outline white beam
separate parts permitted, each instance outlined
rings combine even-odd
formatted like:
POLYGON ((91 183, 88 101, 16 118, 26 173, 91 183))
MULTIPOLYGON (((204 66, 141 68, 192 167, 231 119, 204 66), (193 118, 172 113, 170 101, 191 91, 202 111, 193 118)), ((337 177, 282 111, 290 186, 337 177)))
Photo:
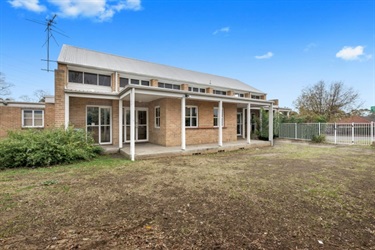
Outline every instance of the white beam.
POLYGON ((222 140, 223 136, 222 135, 222 119, 223 103, 220 99, 219 103, 218 116, 218 146, 221 147, 223 146, 223 142, 222 140))
POLYGON ((64 120, 65 118, 64 123, 65 130, 66 129, 68 129, 69 125, 69 113, 70 115, 69 108, 69 95, 67 94, 65 94, 65 111, 64 120))
POLYGON ((185 123, 185 119, 186 113, 185 115, 186 109, 186 98, 184 95, 181 99, 181 148, 183 151, 186 150, 186 134, 185 123))
POLYGON ((273 146, 273 104, 271 104, 269 110, 269 141, 271 142, 271 146, 273 146))
POLYGON ((121 149, 123 146, 123 101, 121 100, 119 100, 119 148, 121 149))
POLYGON ((245 139, 246 137, 245 133, 246 129, 246 121, 245 119, 246 115, 245 110, 247 109, 243 108, 242 111, 242 117, 241 115, 242 122, 241 120, 242 126, 242 138, 245 139))
POLYGON ((131 161, 134 161, 135 159, 135 89, 133 88, 131 89, 130 98, 130 151, 131 161))
POLYGON ((251 140, 250 142, 251 136, 251 105, 249 102, 247 105, 247 118, 246 116, 247 122, 247 144, 250 144, 251 140))

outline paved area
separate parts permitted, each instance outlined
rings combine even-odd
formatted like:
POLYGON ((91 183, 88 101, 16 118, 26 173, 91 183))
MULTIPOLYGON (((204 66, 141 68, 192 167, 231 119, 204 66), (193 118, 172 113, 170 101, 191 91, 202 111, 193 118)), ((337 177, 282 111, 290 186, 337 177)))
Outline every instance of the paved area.
MULTIPOLYGON (((229 142, 223 143, 223 147, 219 147, 216 143, 212 144, 186 145, 186 150, 182 151, 180 146, 174 147, 166 147, 150 143, 137 143, 135 146, 135 159, 146 159, 153 158, 168 157, 178 155, 191 155, 213 153, 229 151, 238 150, 248 148, 265 147, 270 146, 270 142, 266 141, 252 140, 250 144, 247 144, 246 140, 239 140, 235 142, 229 142)), ((124 155, 128 158, 130 158, 130 149, 129 144, 125 144, 123 148, 119 152, 124 155)))

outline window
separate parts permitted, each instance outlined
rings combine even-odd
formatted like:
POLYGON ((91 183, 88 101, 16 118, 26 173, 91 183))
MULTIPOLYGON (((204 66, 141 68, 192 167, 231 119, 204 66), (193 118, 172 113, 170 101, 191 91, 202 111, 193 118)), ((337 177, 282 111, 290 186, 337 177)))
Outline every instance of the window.
POLYGON ((22 110, 22 127, 44 127, 44 110, 22 110))
POLYGON ((180 85, 176 84, 172 84, 168 83, 158 82, 158 87, 160 88, 164 88, 171 89, 180 90, 180 85))
POLYGON ((141 83, 142 86, 149 86, 149 81, 142 80, 141 83))
POLYGON ((120 78, 120 87, 126 87, 129 83, 129 79, 127 78, 120 78))
POLYGON ((69 71, 69 75, 68 78, 69 82, 79 83, 83 83, 83 72, 73 71, 69 71))
MULTIPOLYGON (((218 127, 218 122, 219 118, 218 116, 219 112, 219 108, 218 107, 214 107, 214 111, 213 122, 214 127, 218 127)), ((224 107, 222 110, 222 127, 224 127, 224 107)))
POLYGON ((104 86, 111 86, 111 77, 106 75, 99 75, 99 85, 104 86))
POLYGON ((84 73, 84 84, 88 84, 97 85, 97 74, 89 73, 84 73))
POLYGON ((237 97, 244 97, 244 94, 242 93, 235 93, 234 96, 237 97))
POLYGON ((111 76, 85 72, 81 72, 69 70, 68 77, 68 81, 74 83, 80 83, 94 85, 107 86, 111 86, 111 76))
POLYGON ((188 106, 187 108, 186 106, 185 117, 185 126, 188 127, 197 127, 198 125, 198 108, 194 106, 188 106))
POLYGON ((188 90, 192 92, 197 92, 204 93, 207 91, 203 88, 193 87, 189 87, 188 90))
POLYGON ((213 94, 222 95, 226 95, 226 91, 217 90, 213 90, 213 94))
POLYGON ((251 98, 254 99, 260 99, 260 96, 256 95, 251 95, 251 98))
POLYGON ((159 107, 155 107, 155 128, 160 128, 160 107, 158 106, 159 107))
POLYGON ((136 79, 131 79, 130 83, 134 85, 139 85, 140 80, 136 79))

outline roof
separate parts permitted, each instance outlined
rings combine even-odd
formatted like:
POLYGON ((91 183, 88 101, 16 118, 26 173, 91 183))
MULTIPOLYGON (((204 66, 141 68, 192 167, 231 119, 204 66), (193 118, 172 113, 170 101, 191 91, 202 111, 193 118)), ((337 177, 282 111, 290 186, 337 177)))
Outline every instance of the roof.
POLYGON ((57 61, 60 63, 77 66, 89 67, 93 68, 147 76, 159 79, 167 79, 173 81, 181 81, 187 83, 192 83, 204 85, 212 87, 216 87, 249 92, 256 93, 265 94, 265 93, 238 80, 230 78, 204 73, 188 70, 170 66, 143 61, 114 55, 80 48, 68 45, 63 45, 57 61))
POLYGON ((352 116, 350 117, 344 118, 337 122, 342 123, 371 123, 371 119, 370 119, 366 117, 356 116, 352 116))

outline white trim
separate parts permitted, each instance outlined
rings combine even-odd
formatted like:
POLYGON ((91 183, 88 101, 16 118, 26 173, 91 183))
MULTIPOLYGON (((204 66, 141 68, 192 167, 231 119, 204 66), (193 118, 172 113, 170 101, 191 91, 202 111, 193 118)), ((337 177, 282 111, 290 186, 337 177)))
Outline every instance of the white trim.
POLYGON ((45 109, 45 104, 43 103, 37 104, 39 103, 12 103, 5 101, 0 101, 0 106, 17 107, 23 108, 40 109, 45 109))
POLYGON ((124 121, 123 116, 123 101, 121 100, 119 100, 119 148, 122 148, 123 146, 123 119, 124 121))
POLYGON ((44 109, 22 109, 21 119, 22 128, 44 128, 44 109), (42 125, 40 126, 36 126, 35 123, 35 111, 41 111, 42 113, 42 125), (24 112, 27 111, 31 111, 32 116, 31 117, 32 125, 26 126, 24 120, 25 122, 24 112))
MULTIPOLYGON (((185 127, 188 128, 198 128, 199 126, 199 120, 198 122, 199 115, 198 110, 198 106, 192 105, 186 105, 186 108, 192 109, 190 108, 196 108, 196 126, 186 126, 185 121, 184 119, 184 121, 185 127)), ((192 117, 193 116, 190 116, 190 120, 192 117)), ((186 115, 185 113, 185 117, 186 119, 186 115)), ((191 120, 190 121, 191 123, 191 120)))
POLYGON ((70 100, 69 95, 65 94, 64 96, 65 100, 64 107, 65 111, 64 109, 64 125, 65 129, 68 129, 69 125, 70 113, 70 106, 69 102, 70 100))
POLYGON ((237 128, 240 124, 240 133, 237 132, 237 137, 238 136, 244 136, 243 123, 244 123, 243 118, 243 113, 242 111, 238 112, 237 110, 236 119, 236 132, 237 130, 237 128), (238 115, 240 115, 240 123, 238 123, 238 115))
MULTIPOLYGON (((86 133, 88 127, 98 127, 98 141, 99 145, 107 145, 112 144, 112 134, 113 136, 112 129, 113 128, 112 121, 112 116, 113 118, 112 110, 112 106, 98 105, 86 105, 86 116, 85 121, 86 133), (102 143, 101 140, 101 109, 109 109, 110 111, 110 120, 109 118, 110 124, 109 123, 110 128, 110 140, 111 141, 102 143), (87 122, 87 113, 88 107, 92 107, 97 108, 99 109, 98 116, 98 124, 92 125, 88 125, 87 122)), ((107 125, 102 125, 105 126, 109 126, 107 125)))
POLYGON ((160 129, 161 119, 161 113, 160 106, 155 106, 154 111, 154 128, 160 129), (159 116, 157 117, 157 111, 155 110, 159 109, 159 116), (157 125, 157 119, 158 117, 159 119, 159 125, 157 125))
POLYGON ((91 98, 96 99, 104 99, 115 100, 119 100, 119 99, 118 95, 107 95, 111 93, 106 94, 100 93, 99 93, 96 95, 91 92, 83 93, 78 93, 74 91, 72 92, 68 90, 65 90, 66 95, 68 95, 71 97, 91 98))
POLYGON ((133 88, 131 89, 130 98, 130 151, 131 161, 134 161, 135 159, 135 88, 133 88))
POLYGON ((247 108, 247 118, 246 116, 247 122, 247 143, 250 144, 251 140, 251 124, 252 126, 251 121, 251 105, 252 104, 248 103, 247 108))
MULTIPOLYGON (((141 94, 161 96, 169 97, 182 98, 180 97, 185 94, 181 93, 173 93, 165 92, 162 90, 167 90, 174 91, 171 89, 160 88, 152 87, 154 88, 153 92, 152 90, 141 89, 137 89, 137 94, 141 94)), ((176 92, 180 92, 182 90, 174 90, 176 92)), ((144 86, 142 87, 146 87, 148 86, 144 86)), ((137 86, 139 85, 134 85, 137 86)))
POLYGON ((218 118, 218 129, 219 127, 218 132, 219 133, 218 140, 218 146, 221 147, 223 146, 223 140, 222 142, 223 134, 222 136, 223 119, 223 102, 221 101, 219 101, 218 118))
POLYGON ((216 95, 217 96, 221 96, 222 98, 207 96, 208 95, 215 95, 215 94, 202 93, 202 96, 199 96, 191 94, 190 93, 196 93, 194 92, 189 92, 189 98, 189 99, 193 99, 200 100, 218 102, 221 100, 226 103, 230 103, 245 104, 250 103, 254 105, 267 106, 269 106, 271 102, 269 101, 264 100, 250 101, 249 99, 247 100, 242 99, 244 98, 238 97, 228 96, 220 95, 216 95))
POLYGON ((181 148, 183 151, 186 150, 186 130, 185 126, 186 106, 186 98, 184 95, 181 99, 181 148))
POLYGON ((244 139, 246 138, 245 134, 246 124, 245 120, 246 118, 246 110, 244 107, 242 110, 242 138, 244 139))
MULTIPOLYGON (((222 123, 221 123, 224 128, 225 126, 225 111, 223 107, 222 110, 222 123)), ((219 107, 214 107, 214 111, 217 110, 218 110, 218 117, 216 117, 217 119, 217 124, 219 124, 219 107)), ((215 127, 214 119, 215 121, 215 117, 214 115, 213 126, 214 128, 218 128, 220 126, 216 125, 215 127)), ((214 114, 215 116, 215 113, 214 114)))
MULTIPOLYGON (((149 109, 146 107, 134 107, 135 113, 135 142, 148 142, 149 140, 149 109), (137 121, 138 117, 138 112, 141 111, 146 111, 146 135, 147 135, 146 139, 138 139, 138 128, 139 126, 137 121)), ((124 140, 125 143, 129 143, 131 141, 126 139, 127 130, 129 129, 126 127, 130 125, 126 125, 127 120, 126 119, 126 115, 127 111, 131 112, 131 111, 130 107, 125 107, 124 109, 123 107, 124 117, 124 125, 123 123, 124 131, 125 135, 124 140)))

